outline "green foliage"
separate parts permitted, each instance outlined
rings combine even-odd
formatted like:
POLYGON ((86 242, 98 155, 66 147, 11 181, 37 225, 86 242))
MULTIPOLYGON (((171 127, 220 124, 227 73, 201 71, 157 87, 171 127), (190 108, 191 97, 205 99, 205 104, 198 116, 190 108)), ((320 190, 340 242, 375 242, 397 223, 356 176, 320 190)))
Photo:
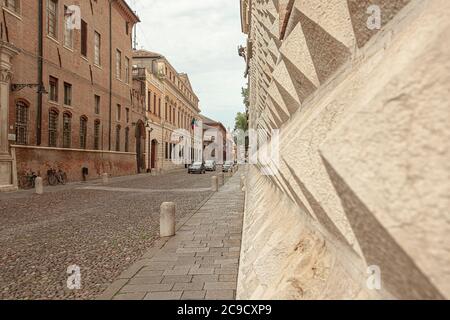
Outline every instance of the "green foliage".
POLYGON ((247 115, 244 113, 238 112, 235 119, 235 130, 241 130, 245 132, 249 129, 248 128, 247 115))
POLYGON ((243 86, 241 94, 244 100, 243 99, 244 104, 244 106, 245 104, 247 111, 250 105, 249 98, 249 91, 248 87, 244 88, 243 86))

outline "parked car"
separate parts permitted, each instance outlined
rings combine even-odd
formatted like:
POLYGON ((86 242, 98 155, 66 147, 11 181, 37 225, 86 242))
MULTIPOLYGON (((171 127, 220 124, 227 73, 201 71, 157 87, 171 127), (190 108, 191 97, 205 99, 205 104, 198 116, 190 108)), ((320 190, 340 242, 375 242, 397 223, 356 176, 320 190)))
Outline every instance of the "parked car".
POLYGON ((227 172, 231 171, 234 167, 234 162, 232 161, 226 161, 224 165, 223 166, 223 170, 221 171, 226 172, 227 172))
POLYGON ((206 171, 216 171, 216 162, 213 160, 209 160, 205 162, 205 165, 206 171))
POLYGON ((195 162, 189 166, 188 169, 188 174, 195 173, 205 174, 206 172, 205 164, 201 162, 195 162))

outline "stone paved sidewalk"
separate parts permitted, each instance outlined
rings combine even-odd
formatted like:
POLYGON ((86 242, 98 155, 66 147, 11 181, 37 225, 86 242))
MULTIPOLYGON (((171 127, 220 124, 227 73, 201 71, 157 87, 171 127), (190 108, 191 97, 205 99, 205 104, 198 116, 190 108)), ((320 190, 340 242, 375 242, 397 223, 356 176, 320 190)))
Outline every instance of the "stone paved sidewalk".
POLYGON ((117 300, 158 300, 162 299, 173 300, 212 300, 216 299, 225 300, 235 299, 242 230, 244 203, 244 193, 240 191, 240 173, 237 173, 190 218, 179 228, 175 237, 169 238, 162 238, 156 242, 154 247, 135 264, 126 271, 98 298, 102 300, 112 299, 117 300))

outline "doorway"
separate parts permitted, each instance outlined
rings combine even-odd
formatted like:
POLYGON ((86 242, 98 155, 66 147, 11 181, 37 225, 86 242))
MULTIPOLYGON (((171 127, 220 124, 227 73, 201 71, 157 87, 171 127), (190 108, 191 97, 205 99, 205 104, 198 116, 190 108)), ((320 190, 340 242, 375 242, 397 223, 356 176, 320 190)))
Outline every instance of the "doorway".
POLYGON ((151 142, 151 168, 152 170, 157 169, 157 151, 158 141, 155 139, 154 138, 151 142))
POLYGON ((140 120, 139 120, 136 125, 136 151, 137 169, 137 173, 143 173, 145 170, 145 128, 144 123, 140 120))

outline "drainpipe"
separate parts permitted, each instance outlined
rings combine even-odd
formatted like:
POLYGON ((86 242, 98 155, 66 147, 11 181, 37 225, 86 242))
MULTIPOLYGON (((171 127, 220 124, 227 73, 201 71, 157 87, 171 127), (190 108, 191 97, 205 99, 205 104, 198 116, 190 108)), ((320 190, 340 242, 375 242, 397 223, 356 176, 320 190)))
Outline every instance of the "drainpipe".
POLYGON ((39 147, 42 142, 42 116, 43 94, 43 32, 44 34, 43 25, 43 0, 39 0, 38 26, 38 38, 39 36, 38 43, 38 78, 37 80, 40 85, 38 89, 37 110, 36 135, 36 143, 39 147))
POLYGON ((110 61, 109 88, 109 135, 108 150, 112 152, 112 95, 113 67, 112 39, 112 5, 115 0, 110 0, 109 3, 109 37, 110 53, 110 61))

